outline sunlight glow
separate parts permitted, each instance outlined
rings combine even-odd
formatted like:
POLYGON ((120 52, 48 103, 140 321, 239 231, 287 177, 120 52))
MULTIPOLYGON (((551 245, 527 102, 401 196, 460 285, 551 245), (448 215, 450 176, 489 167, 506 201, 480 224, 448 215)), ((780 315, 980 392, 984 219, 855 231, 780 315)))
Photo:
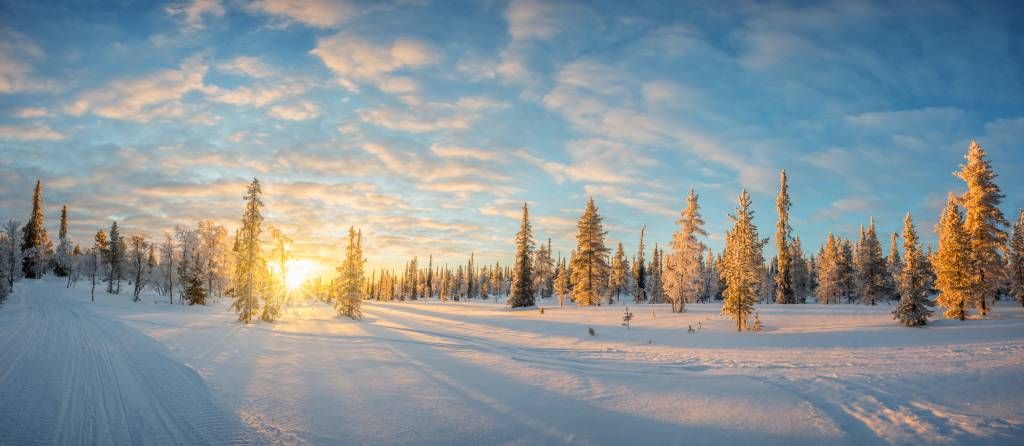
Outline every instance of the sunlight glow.
POLYGON ((285 284, 289 290, 299 289, 307 278, 312 276, 314 272, 318 269, 318 265, 314 261, 297 259, 298 260, 289 260, 286 264, 286 275, 285 284))

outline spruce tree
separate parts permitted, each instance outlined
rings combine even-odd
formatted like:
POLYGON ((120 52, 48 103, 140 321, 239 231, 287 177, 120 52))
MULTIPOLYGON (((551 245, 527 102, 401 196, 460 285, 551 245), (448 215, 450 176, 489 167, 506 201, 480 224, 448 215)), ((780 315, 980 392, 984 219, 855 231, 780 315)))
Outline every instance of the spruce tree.
POLYGON ((852 243, 847 239, 843 239, 840 248, 839 269, 839 283, 840 293, 847 303, 851 303, 857 299, 856 280, 856 273, 854 265, 854 253, 852 243))
POLYGON ((817 279, 816 293, 819 303, 826 304, 837 304, 842 295, 841 286, 841 269, 842 257, 841 248, 838 239, 831 233, 829 233, 825 244, 818 256, 816 261, 817 279))
POLYGON ((647 267, 645 257, 644 235, 646 227, 645 224, 641 229, 637 252, 633 264, 633 276, 635 281, 634 288, 634 303, 640 303, 648 301, 647 286, 647 267))
POLYGON ((263 206, 260 183, 255 177, 248 187, 244 199, 246 203, 235 251, 236 260, 234 298, 232 308, 238 313, 239 321, 249 324, 257 315, 259 308, 258 300, 265 278, 266 265, 261 253, 260 238, 263 218, 261 210, 263 206))
POLYGON ((678 313, 685 311, 685 304, 695 301, 700 294, 701 274, 704 246, 696 237, 708 235, 703 228, 704 222, 699 212, 698 196, 692 188, 688 193, 686 207, 681 213, 677 223, 680 227, 673 235, 671 246, 672 251, 665 261, 664 287, 667 300, 672 304, 672 311, 678 313))
POLYGON ((780 174, 780 190, 776 200, 778 219, 776 227, 776 246, 777 270, 775 276, 775 282, 774 299, 777 304, 793 304, 797 302, 796 293, 794 285, 794 262, 791 249, 792 239, 792 230, 789 220, 789 211, 791 204, 788 192, 788 181, 786 171, 782 170, 780 174))
POLYGON ((1009 284, 1010 286, 1009 293, 1024 307, 1024 210, 1020 210, 1018 220, 1014 225, 1012 237, 1008 249, 1008 257, 1009 263, 1008 274, 1009 284))
POLYGON ((932 305, 928 298, 930 285, 926 269, 927 260, 921 250, 918 240, 918 236, 911 217, 907 212, 904 222, 903 240, 904 248, 904 263, 899 278, 899 285, 901 300, 893 312, 894 318, 909 327, 923 326, 927 324, 927 319, 933 312, 928 308, 932 305))
POLYGON ((902 262, 899 251, 899 233, 893 232, 890 238, 890 250, 886 262, 887 273, 886 276, 886 293, 890 301, 899 301, 899 295, 897 283, 899 274, 902 268, 902 262))
POLYGON ((125 259, 125 245, 123 237, 120 233, 117 221, 113 221, 108 235, 109 239, 107 253, 105 260, 107 264, 107 281, 108 285, 107 292, 114 294, 119 294, 120 290, 120 286, 123 274, 123 267, 125 259))
POLYGON ((611 272, 609 280, 609 304, 613 304, 621 295, 625 291, 628 286, 628 261, 625 257, 624 250, 622 243, 620 242, 617 247, 612 259, 611 272))
POLYGON ((63 206, 61 212, 59 232, 59 241, 55 258, 54 274, 60 277, 64 277, 69 275, 69 271, 71 267, 72 251, 71 243, 68 237, 68 222, 67 207, 63 206))
POLYGON ((944 316, 948 319, 958 319, 962 321, 966 319, 965 308, 969 299, 971 271, 970 241, 965 229, 963 219, 955 197, 950 195, 937 227, 939 239, 939 247, 934 259, 933 265, 936 275, 935 287, 940 293, 935 303, 945 309, 944 316))
POLYGON ((726 287, 723 293, 724 298, 722 314, 736 320, 738 332, 746 328, 747 319, 752 313, 758 298, 758 290, 763 279, 763 247, 767 240, 760 240, 753 219, 750 196, 744 188, 739 197, 735 215, 729 215, 734 225, 726 234, 726 244, 723 274, 726 280, 726 287))
POLYGON ((663 270, 663 252, 656 243, 652 255, 652 260, 648 272, 647 292, 651 303, 664 303, 665 299, 664 293, 663 270))
POLYGON ((364 267, 366 261, 362 254, 361 243, 361 230, 357 233, 354 227, 350 227, 348 244, 346 248, 346 256, 340 269, 340 275, 337 281, 337 293, 335 305, 339 316, 343 316, 358 320, 362 317, 361 308, 361 302, 364 296, 364 284, 365 280, 364 267))
POLYGON ((570 274, 567 268, 565 259, 561 259, 556 268, 554 283, 554 293, 558 300, 560 307, 564 306, 565 299, 571 295, 571 289, 570 274))
POLYGON ((515 237, 515 243, 516 247, 511 288, 507 304, 513 308, 534 306, 535 302, 535 296, 533 286, 533 267, 531 259, 534 248, 534 243, 531 226, 529 220, 527 203, 523 203, 520 228, 515 237))
POLYGON ((6 284, 6 288, 9 292, 13 290, 14 283, 23 273, 22 264, 23 258, 20 250, 22 231, 20 223, 16 220, 10 219, 0 229, 0 271, 3 271, 3 279, 6 284))
POLYGON ((868 305, 875 305, 885 296, 887 283, 887 271, 885 259, 883 256, 881 244, 877 237, 874 219, 872 217, 867 231, 863 232, 862 239, 859 244, 860 248, 857 260, 857 268, 859 292, 861 302, 868 305))
POLYGON ((22 265, 24 277, 32 279, 37 279, 42 277, 46 269, 48 247, 50 243, 44 224, 43 205, 43 195, 41 181, 37 180, 34 191, 33 197, 32 212, 30 218, 22 228, 21 249, 23 258, 22 265))
POLYGON ((1004 264, 999 252, 1005 247, 1007 235, 1004 229, 1008 224, 999 207, 1004 196, 995 181, 997 176, 987 158, 985 150, 973 140, 965 156, 966 162, 956 174, 960 178, 966 183, 967 191, 959 198, 966 211, 965 228, 971 241, 972 273, 970 291, 971 300, 981 316, 986 316, 996 295, 1004 264))
POLYGON ((577 224, 577 247, 572 262, 573 299, 580 306, 600 305, 601 297, 608 282, 608 270, 607 257, 610 250, 605 246, 604 239, 606 233, 603 229, 602 219, 592 197, 590 198, 580 219, 577 224))
POLYGON ((795 237, 792 243, 789 247, 789 256, 791 260, 792 268, 791 280, 794 295, 795 303, 805 303, 807 295, 811 292, 811 273, 807 261, 804 257, 801 241, 799 237, 795 237))

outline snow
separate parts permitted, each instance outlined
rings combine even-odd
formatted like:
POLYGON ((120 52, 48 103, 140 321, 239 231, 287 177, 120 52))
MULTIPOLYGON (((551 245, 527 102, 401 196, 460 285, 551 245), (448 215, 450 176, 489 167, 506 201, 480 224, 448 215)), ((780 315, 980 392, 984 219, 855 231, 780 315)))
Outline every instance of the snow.
POLYGON ((290 444, 717 444, 739 442, 754 444, 1024 444, 1024 308, 1002 303, 988 320, 933 321, 925 328, 904 328, 890 318, 891 306, 758 305, 765 332, 735 333, 735 323, 718 315, 720 304, 689 304, 685 314, 671 314, 667 305, 633 305, 632 330, 621 326, 622 305, 586 308, 546 306, 544 315, 535 309, 512 311, 497 303, 417 302, 363 304, 364 321, 339 320, 325 304, 296 304, 276 324, 239 325, 224 301, 203 308, 172 305, 151 293, 135 304, 129 295, 98 294, 90 303, 87 286, 67 291, 59 279, 22 280, 0 314, 0 444, 86 443, 157 444, 285 443, 290 444))

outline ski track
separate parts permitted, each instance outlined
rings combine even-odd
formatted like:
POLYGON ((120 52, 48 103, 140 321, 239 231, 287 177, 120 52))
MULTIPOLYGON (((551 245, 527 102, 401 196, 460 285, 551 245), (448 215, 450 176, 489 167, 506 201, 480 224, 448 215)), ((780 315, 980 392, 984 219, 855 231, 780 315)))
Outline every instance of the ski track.
POLYGON ((206 385, 196 372, 173 359, 162 345, 117 321, 98 316, 84 303, 49 292, 23 297, 17 293, 2 310, 9 316, 2 323, 3 346, 0 351, 0 444, 19 445, 52 444, 244 444, 254 442, 234 417, 215 406, 206 385))
POLYGON ((365 304, 362 322, 335 318, 332 309, 317 305, 290 308, 277 324, 240 325, 223 308, 125 304, 126 296, 97 296, 97 303, 42 281, 26 296, 17 292, 0 313, 0 444, 557 444, 719 444, 724 442, 762 444, 1022 444, 1024 433, 1024 352, 1022 312, 962 327, 940 323, 926 331, 895 328, 858 307, 811 307, 781 320, 772 317, 782 312, 770 306, 761 315, 781 323, 760 336, 730 333, 729 323, 696 306, 692 313, 638 319, 633 332, 616 326, 620 308, 590 309, 537 318, 535 314, 501 312, 498 305, 417 303, 365 304), (979 400, 940 397, 939 393, 957 392, 931 383, 937 377, 944 383, 962 381, 986 392, 979 400), (689 335, 671 328, 698 322, 711 333, 689 335), (864 342, 844 342, 835 332, 867 335, 864 342), (585 336, 585 328, 592 323, 599 335, 585 336))

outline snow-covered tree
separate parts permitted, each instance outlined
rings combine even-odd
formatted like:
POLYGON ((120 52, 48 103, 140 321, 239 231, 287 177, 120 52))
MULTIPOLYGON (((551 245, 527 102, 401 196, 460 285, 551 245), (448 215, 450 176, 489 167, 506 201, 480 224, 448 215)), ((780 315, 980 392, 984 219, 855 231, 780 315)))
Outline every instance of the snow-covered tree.
POLYGON ((656 243, 652 255, 652 260, 648 271, 647 292, 651 303, 665 303, 665 297, 663 275, 664 270, 663 259, 663 252, 656 243))
POLYGON ((704 303, 709 303, 714 300, 720 291, 719 286, 719 279, 720 275, 717 266, 714 253, 711 249, 706 249, 705 256, 701 273, 702 279, 700 301, 704 303))
POLYGON ((723 293, 724 298, 722 314, 736 320, 738 331, 743 331, 757 301, 759 285, 763 278, 763 247, 766 241, 759 238, 756 226, 753 221, 750 195, 744 189, 740 194, 735 215, 730 215, 734 225, 727 233, 723 275, 726 279, 726 287, 723 293))
POLYGON ((774 277, 774 302, 780 304, 792 304, 797 303, 797 295, 794 284, 794 260, 792 256, 792 229, 790 224, 789 213, 791 203, 788 191, 788 181, 786 171, 782 170, 780 174, 780 190, 776 200, 776 205, 778 216, 775 239, 776 247, 777 270, 774 277))
POLYGON ((268 274, 266 285, 262 294, 263 305, 260 319, 266 322, 274 322, 280 315, 282 307, 287 297, 287 263, 292 258, 287 246, 293 241, 278 228, 272 226, 269 230, 271 238, 272 249, 268 259, 277 265, 277 276, 268 274))
POLYGON ((354 228, 350 226, 348 244, 346 248, 346 256, 339 270, 340 274, 337 280, 337 293, 335 305, 339 316, 343 316, 358 320, 362 317, 361 308, 361 302, 363 298, 363 284, 365 280, 364 267, 366 260, 363 256, 361 245, 361 229, 358 233, 354 228))
POLYGON ((22 232, 20 223, 16 220, 12 219, 5 222, 0 230, 0 273, 8 291, 13 290, 14 283, 20 278, 23 273, 22 263, 23 259, 22 254, 20 249, 22 232))
POLYGON ((842 296, 841 285, 842 254, 839 240, 830 232, 825 244, 816 261, 817 279, 816 295, 820 304, 837 304, 842 296))
POLYGON ((801 241, 799 237, 795 237, 789 247, 790 257, 792 265, 792 270, 791 277, 795 303, 805 303, 807 295, 811 293, 811 272, 809 268, 808 262, 804 257, 801 241))
POLYGON ((608 282, 609 267, 607 261, 609 250, 605 245, 604 238, 606 234, 603 228, 602 219, 592 197, 588 201, 583 214, 577 224, 577 246, 572 262, 572 291, 574 301, 580 306, 600 305, 601 297, 608 282))
POLYGON ((140 296, 145 287, 147 278, 146 272, 147 268, 147 257, 149 250, 149 245, 141 235, 133 235, 128 240, 128 259, 129 273, 134 283, 133 296, 133 301, 136 302, 140 301, 140 296))
POLYGON ((570 272, 567 267, 565 259, 561 259, 556 268, 554 283, 554 293, 559 302, 559 307, 564 306, 565 299, 571 295, 571 285, 570 272))
POLYGON ((190 228, 178 225, 175 229, 175 237, 180 250, 177 269, 177 277, 181 285, 179 303, 193 305, 205 305, 208 294, 204 287, 203 270, 205 262, 200 256, 200 247, 201 243, 198 229, 190 228))
POLYGON ((638 244, 637 252, 634 258, 632 274, 634 279, 633 290, 635 303, 642 303, 648 301, 647 284, 647 264, 645 258, 645 253, 644 236, 646 225, 641 228, 640 238, 638 244))
POLYGON ((248 187, 245 197, 246 205, 242 220, 242 226, 239 231, 235 249, 236 262, 234 286, 234 300, 231 307, 239 314, 239 321, 250 323, 259 309, 258 300, 264 280, 266 266, 262 256, 260 244, 261 226, 263 219, 261 211, 263 204, 261 197, 261 186, 255 177, 248 187))
POLYGON ((104 260, 107 264, 107 293, 119 294, 121 281, 124 275, 125 249, 125 243, 123 237, 120 232, 117 222, 113 221, 108 235, 109 239, 109 243, 104 260))
POLYGON ((507 304, 514 308, 519 307, 529 307, 535 304, 534 300, 532 255, 534 244, 531 225, 529 221, 527 204, 523 203, 520 228, 515 237, 516 250, 514 260, 514 267, 511 288, 507 304))
POLYGON ((59 231, 59 240, 54 259, 54 274, 60 277, 65 277, 69 275, 69 271, 72 266, 72 247, 71 242, 68 238, 68 221, 67 206, 63 206, 61 212, 59 231))
POLYGON ((542 298, 546 299, 551 297, 553 293, 554 277, 554 261, 552 256, 551 239, 549 238, 546 245, 542 243, 536 251, 533 264, 534 274, 534 289, 542 298))
POLYGON ((1013 226, 1013 233, 1008 248, 1008 253, 1009 267, 1007 272, 1010 287, 1008 292, 1024 307, 1024 209, 1019 212, 1018 220, 1013 226))
POLYGON ((160 262, 159 269, 161 294, 168 296, 170 305, 174 303, 174 289, 177 282, 177 257, 176 247, 174 239, 170 233, 165 231, 164 236, 164 240, 160 247, 160 262))
POLYGON ((928 308, 932 305, 928 298, 930 286, 926 266, 927 259, 922 251, 918 241, 918 236, 911 217, 907 212, 904 222, 903 240, 904 250, 904 262, 899 279, 899 285, 901 300, 893 312, 894 318, 907 326, 913 327, 927 325, 927 319, 933 312, 928 308))
POLYGON ((935 303, 945 309, 944 316, 949 319, 958 319, 962 321, 966 318, 965 309, 969 299, 972 272, 971 261, 970 240, 964 226, 963 217, 961 213, 955 196, 950 194, 936 229, 939 239, 938 251, 932 260, 936 278, 935 287, 940 293, 935 303))
POLYGON ((23 256, 22 265, 24 277, 32 279, 40 278, 45 274, 48 261, 48 254, 51 243, 44 225, 43 206, 43 195, 41 181, 37 180, 34 191, 33 197, 32 212, 30 218, 22 228, 23 233, 21 239, 21 251, 23 256))
POLYGON ((198 223, 198 233, 200 241, 198 252, 198 257, 202 260, 201 273, 206 282, 206 291, 209 296, 221 296, 224 290, 229 286, 233 264, 227 230, 223 226, 215 224, 212 220, 203 220, 198 223))
POLYGON ((671 246, 672 251, 665 260, 664 288, 666 299, 671 303, 673 312, 684 312, 686 303, 695 302, 701 291, 701 274, 704 246, 698 237, 708 235, 703 228, 704 222, 699 212, 698 197, 692 188, 688 193, 686 207, 681 213, 678 221, 679 229, 673 234, 671 246))
POLYGON ((862 237, 858 244, 859 248, 858 252, 856 269, 857 273, 857 281, 861 303, 875 306, 882 298, 886 297, 888 271, 885 258, 883 257, 881 244, 877 236, 874 219, 872 218, 867 230, 862 232, 862 237))
POLYGON ((845 299, 847 303, 852 303, 858 298, 857 293, 856 270, 854 264, 854 253, 852 243, 847 239, 843 239, 840 247, 839 280, 840 295, 845 299))
POLYGON ((987 315, 992 301, 994 301, 999 283, 1002 279, 1004 262, 999 252, 1006 246, 1007 234, 1004 229, 1008 224, 999 207, 1004 196, 995 181, 996 175, 983 148, 972 140, 965 156, 966 162, 956 174, 960 178, 966 183, 967 190, 960 198, 960 203, 966 209, 965 228, 971 241, 972 277, 970 288, 971 303, 976 307, 981 316, 987 315))
POLYGON ((621 241, 617 247, 612 259, 611 266, 611 273, 609 276, 609 305, 620 298, 622 294, 626 292, 628 288, 629 275, 628 270, 628 261, 625 256, 624 249, 621 241))

